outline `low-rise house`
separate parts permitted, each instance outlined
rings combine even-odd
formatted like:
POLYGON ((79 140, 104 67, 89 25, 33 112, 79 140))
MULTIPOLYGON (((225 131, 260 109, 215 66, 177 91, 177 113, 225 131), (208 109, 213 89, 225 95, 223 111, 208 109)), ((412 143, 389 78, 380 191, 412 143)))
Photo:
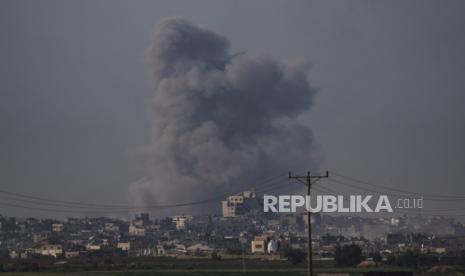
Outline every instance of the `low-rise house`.
POLYGON ((188 255, 195 256, 206 256, 212 253, 214 249, 206 245, 200 243, 189 246, 186 250, 188 255))
POLYGON ((173 219, 173 223, 175 223, 176 229, 179 230, 185 230, 186 228, 186 223, 192 219, 192 217, 183 215, 179 216, 174 216, 173 219))
POLYGON ((254 254, 265 254, 267 249, 268 237, 264 235, 260 236, 256 236, 253 241, 252 239, 251 246, 251 253, 254 254))
POLYGON ((65 251, 64 254, 65 258, 68 259, 72 258, 76 258, 80 256, 80 252, 78 251, 65 251))
POLYGON ((22 259, 26 259, 28 256, 27 252, 19 250, 11 250, 10 249, 9 254, 10 259, 18 259, 18 258, 22 259))
POLYGON ((132 254, 138 257, 145 256, 156 256, 156 250, 157 249, 148 247, 149 248, 141 248, 137 250, 136 251, 131 253, 132 254))
POLYGON ((131 236, 145 236, 145 228, 143 227, 138 226, 134 225, 131 224, 129 227, 128 234, 131 236))
POLYGON ((86 252, 86 247, 79 244, 71 243, 67 242, 64 246, 63 251, 64 249, 64 257, 68 259, 71 258, 75 258, 79 257, 86 252))
POLYGON ((130 242, 118 242, 117 247, 118 248, 122 250, 123 251, 128 252, 130 249, 130 242))
POLYGON ((175 255, 186 255, 187 252, 186 247, 185 245, 181 244, 176 244, 174 248, 171 253, 175 255))
POLYGON ((105 223, 104 228, 105 232, 118 232, 119 230, 119 226, 118 226, 113 223, 105 223))
POLYGON ((165 256, 166 254, 166 253, 165 249, 163 245, 160 244, 156 246, 156 255, 159 256, 165 256))
POLYGON ((52 225, 52 232, 54 232, 58 233, 63 231, 64 229, 64 224, 60 223, 55 223, 53 224, 52 225))
POLYGON ((51 231, 41 231, 43 232, 35 233, 33 234, 32 239, 34 243, 38 243, 45 240, 49 238, 51 233, 49 232, 51 231))
POLYGON ((50 244, 45 242, 36 246, 34 254, 35 253, 44 256, 51 256, 56 258, 57 257, 62 255, 63 253, 63 246, 60 244, 50 244))
POLYGON ((92 243, 94 242, 87 244, 86 246, 86 250, 89 251, 96 251, 101 250, 101 245, 97 243, 92 243))
POLYGON ((448 250, 444 247, 434 247, 432 251, 437 254, 440 254, 441 255, 446 253, 447 251, 448 250))

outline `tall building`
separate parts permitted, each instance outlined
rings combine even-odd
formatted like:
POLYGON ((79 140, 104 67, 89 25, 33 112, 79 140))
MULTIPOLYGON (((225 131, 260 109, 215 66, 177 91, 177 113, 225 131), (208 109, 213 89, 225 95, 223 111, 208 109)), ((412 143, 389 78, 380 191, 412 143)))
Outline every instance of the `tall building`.
POLYGON ((245 191, 238 194, 227 197, 222 203, 222 211, 223 217, 236 217, 244 214, 244 213, 248 208, 248 202, 255 199, 256 197, 255 189, 253 188, 250 190, 245 191))

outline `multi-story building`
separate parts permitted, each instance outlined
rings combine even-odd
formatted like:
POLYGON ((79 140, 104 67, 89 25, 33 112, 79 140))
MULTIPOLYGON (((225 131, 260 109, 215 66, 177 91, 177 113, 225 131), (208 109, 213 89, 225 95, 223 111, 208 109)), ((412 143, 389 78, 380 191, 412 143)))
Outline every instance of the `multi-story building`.
POLYGON ((254 187, 253 189, 249 190, 239 193, 240 194, 230 196, 225 199, 227 200, 222 201, 222 211, 223 217, 236 217, 244 214, 246 207, 245 205, 248 200, 255 199, 256 195, 254 187))

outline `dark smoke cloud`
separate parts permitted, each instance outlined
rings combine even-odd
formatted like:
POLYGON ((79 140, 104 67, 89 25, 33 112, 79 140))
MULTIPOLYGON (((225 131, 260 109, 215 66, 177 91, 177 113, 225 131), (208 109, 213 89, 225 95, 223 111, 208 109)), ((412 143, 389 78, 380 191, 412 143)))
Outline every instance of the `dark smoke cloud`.
POLYGON ((153 113, 153 129, 151 143, 148 150, 149 164, 147 180, 133 184, 130 188, 130 199, 136 204, 165 204, 205 199, 228 191, 251 187, 254 183, 249 180, 262 176, 299 167, 310 167, 314 165, 312 135, 308 127, 297 123, 295 119, 301 113, 309 110, 312 105, 315 91, 309 84, 307 78, 309 67, 308 63, 281 63, 268 56, 233 55, 230 50, 230 43, 226 37, 196 25, 183 18, 167 18, 156 24, 151 44, 147 52, 147 60, 150 66, 154 89, 152 101, 153 113))

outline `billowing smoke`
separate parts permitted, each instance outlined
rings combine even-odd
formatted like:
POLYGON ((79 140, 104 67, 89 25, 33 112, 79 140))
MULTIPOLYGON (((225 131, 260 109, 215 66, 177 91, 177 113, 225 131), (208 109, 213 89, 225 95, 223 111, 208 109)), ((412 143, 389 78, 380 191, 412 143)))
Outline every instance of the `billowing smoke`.
POLYGON ((309 69, 309 63, 281 63, 268 56, 253 56, 231 53, 230 43, 226 37, 194 24, 183 18, 166 18, 156 25, 151 43, 146 55, 154 87, 151 105, 153 109, 153 129, 151 143, 148 148, 148 175, 146 180, 133 184, 130 188, 130 198, 136 205, 179 203, 205 199, 230 191, 235 191, 255 185, 252 180, 296 168, 307 168, 314 165, 312 154, 313 148, 311 131, 307 126, 297 123, 295 118, 301 113, 309 110, 312 104, 315 91, 309 84, 307 77, 309 69))

